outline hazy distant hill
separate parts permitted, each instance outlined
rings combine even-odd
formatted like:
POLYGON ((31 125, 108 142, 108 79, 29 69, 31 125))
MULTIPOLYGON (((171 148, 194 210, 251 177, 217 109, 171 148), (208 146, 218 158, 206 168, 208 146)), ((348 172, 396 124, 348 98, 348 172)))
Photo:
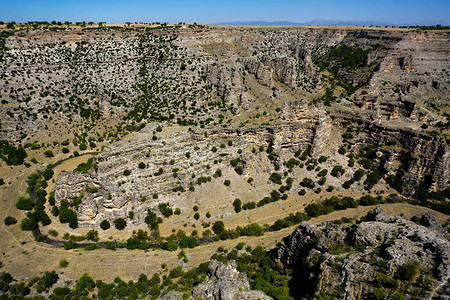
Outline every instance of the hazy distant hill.
POLYGON ((411 23, 405 24, 395 24, 386 22, 372 21, 345 20, 322 20, 318 19, 303 23, 299 23, 287 21, 276 21, 272 22, 262 21, 238 21, 230 22, 214 23, 217 25, 248 25, 271 26, 404 26, 427 25, 431 25, 449 23, 441 21, 431 22, 419 22, 416 24, 411 23))

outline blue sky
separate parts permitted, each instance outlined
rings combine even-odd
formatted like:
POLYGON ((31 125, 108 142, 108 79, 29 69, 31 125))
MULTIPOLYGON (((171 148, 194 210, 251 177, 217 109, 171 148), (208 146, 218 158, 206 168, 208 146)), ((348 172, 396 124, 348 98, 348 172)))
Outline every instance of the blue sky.
POLYGON ((438 22, 442 24, 450 25, 450 0, 315 0, 304 1, 284 0, 273 1, 265 0, 230 0, 226 1, 188 0, 157 1, 131 0, 89 0, 0 0, 0 20, 22 22, 40 20, 53 21, 89 21, 124 22, 128 21, 147 22, 157 21, 175 23, 182 21, 188 23, 212 23, 234 21, 282 21, 305 22, 317 19, 322 19, 374 21, 388 22, 396 24, 405 23, 421 24, 438 22))

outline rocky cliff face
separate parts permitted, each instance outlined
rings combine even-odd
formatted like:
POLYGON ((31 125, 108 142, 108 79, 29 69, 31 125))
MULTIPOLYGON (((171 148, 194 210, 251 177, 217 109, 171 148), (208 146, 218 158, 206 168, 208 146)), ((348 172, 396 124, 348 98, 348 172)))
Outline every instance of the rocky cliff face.
MULTIPOLYGON (((431 190, 447 189, 449 182, 449 151, 444 139, 420 133, 419 123, 435 125, 446 121, 435 107, 448 103, 449 33, 407 30, 316 28, 227 28, 184 29, 143 32, 136 31, 124 32, 112 30, 56 32, 36 31, 4 37, 5 47, 1 49, 0 78, 2 105, 0 109, 1 124, 0 137, 31 144, 36 140, 48 138, 48 132, 78 144, 93 139, 111 142, 118 136, 115 125, 126 128, 163 121, 169 124, 193 125, 191 130, 181 128, 178 132, 167 136, 167 141, 154 140, 149 130, 108 147, 97 158, 98 170, 85 174, 62 174, 57 183, 57 200, 76 197, 83 193, 83 200, 79 213, 84 225, 95 226, 102 217, 110 219, 124 215, 133 208, 136 216, 132 223, 142 224, 146 208, 165 202, 185 205, 175 190, 186 191, 198 180, 189 176, 211 176, 210 163, 215 161, 218 168, 227 166, 226 156, 236 156, 237 151, 271 147, 275 155, 270 163, 286 172, 284 164, 297 151, 310 147, 312 160, 324 155, 330 157, 329 169, 348 160, 330 151, 343 141, 334 134, 339 133, 340 125, 332 120, 336 107, 343 106, 366 131, 348 148, 357 151, 365 142, 385 146, 394 140, 399 147, 384 147, 376 159, 390 175, 398 174, 406 184, 405 194, 411 195, 426 175, 432 178, 431 190), (347 66, 332 52, 343 46, 361 56, 357 64, 347 66), (341 92, 340 103, 330 106, 308 105, 321 99, 328 87, 328 99, 341 92), (220 154, 209 150, 229 141, 234 145, 220 154), (329 59, 334 70, 323 72, 323 58, 329 59), (411 154, 407 165, 400 161, 405 151, 411 154), (267 116, 263 123, 256 120, 264 109, 267 116), (335 92, 330 94, 331 82, 335 83, 335 92), (146 164, 144 169, 137 168, 140 161, 146 164), (245 126, 250 119, 256 126, 245 126), (131 175, 122 175, 127 168, 131 175), (338 84, 332 80, 339 76, 338 84)), ((246 172, 259 163, 253 154, 242 154, 242 169, 246 172)), ((340 189, 341 182, 329 177, 335 188, 340 189)), ((317 176, 307 172, 297 176, 317 176)), ((275 171, 265 167, 266 173, 275 171)))
MULTIPOLYGON (((286 103, 281 112, 281 121, 267 126, 257 126, 241 128, 231 126, 227 128, 213 127, 202 130, 177 130, 160 140, 153 140, 154 126, 149 126, 136 133, 132 137, 108 146, 94 159, 96 167, 85 174, 78 172, 62 172, 58 177, 55 190, 56 205, 63 199, 71 200, 83 194, 82 202, 78 210, 80 227, 97 227, 103 219, 113 220, 119 217, 127 217, 130 210, 134 212, 134 219, 129 221, 135 225, 143 224, 148 207, 154 209, 161 203, 169 202, 172 207, 190 208, 193 204, 188 192, 190 188, 199 185, 198 177, 214 180, 214 170, 210 170, 210 164, 214 161, 214 167, 225 171, 230 166, 230 160, 239 157, 245 174, 250 168, 267 162, 267 158, 253 155, 252 149, 272 147, 274 152, 281 157, 291 154, 299 149, 311 148, 313 153, 319 155, 329 136, 331 128, 331 119, 321 105, 311 106, 304 102, 286 103), (248 149, 238 155, 240 149, 248 149), (212 151, 213 146, 221 151, 212 151), (130 175, 124 175, 125 170, 129 171, 130 175), (140 168, 138 163, 143 163, 144 167, 140 168), (222 143, 224 148, 219 147, 222 143)), ((271 172, 260 170, 269 176, 271 172)))
MULTIPOLYGON (((379 154, 378 161, 382 169, 386 170, 386 176, 393 175, 399 176, 405 183, 403 190, 404 195, 412 195, 415 188, 419 186, 427 176, 430 183, 430 191, 440 191, 446 189, 448 186, 450 164, 449 157, 450 150, 444 138, 439 136, 433 136, 429 134, 409 129, 386 125, 361 119, 346 118, 359 125, 365 130, 356 138, 372 144, 381 146, 381 151, 379 154)), ((356 149, 359 147, 356 143, 352 148, 356 149)))
POLYGON ((232 262, 228 262, 226 265, 213 261, 209 266, 208 279, 194 288, 192 299, 219 300, 257 299, 266 300, 273 299, 260 291, 250 290, 250 286, 246 274, 238 271, 236 263, 232 262))
MULTIPOLYGON (((19 125, 24 133, 31 133, 37 128, 45 132, 46 117, 64 118, 69 121, 78 118, 95 120, 112 116, 140 122, 159 116, 184 118, 186 108, 196 112, 194 119, 201 120, 208 118, 197 113, 213 98, 217 97, 236 112, 242 109, 247 110, 259 89, 270 95, 275 81, 295 97, 290 101, 306 96, 315 97, 325 91, 317 60, 335 47, 345 45, 369 51, 363 64, 355 69, 339 68, 336 72, 346 83, 362 87, 349 97, 369 113, 374 107, 380 109, 389 118, 396 117, 405 100, 417 105, 417 110, 410 118, 424 120, 424 114, 433 118, 433 111, 422 110, 423 105, 429 108, 448 103, 449 35, 447 31, 424 31, 367 29, 285 28, 239 29, 233 28, 198 30, 183 29, 151 32, 93 31, 50 32, 36 31, 4 37, 5 48, 1 49, 1 70, 0 85, 4 87, 1 98, 9 103, 1 109, 3 136, 18 139, 20 135, 15 128, 19 125), (254 77, 260 85, 251 87, 246 80, 247 73, 254 77), (208 88, 209 83, 215 87, 214 92, 208 88), (23 119, 18 121, 19 113, 23 119)), ((277 101, 275 96, 268 101, 277 101)))
POLYGON ((322 295, 334 296, 339 299, 358 299, 370 297, 376 293, 382 293, 387 297, 400 292, 407 298, 418 292, 423 297, 444 299, 449 290, 448 281, 450 277, 450 245, 442 228, 436 227, 432 216, 426 215, 420 219, 428 228, 398 217, 387 215, 380 207, 367 215, 365 221, 352 225, 337 225, 330 223, 318 227, 305 222, 289 236, 284 239, 274 254, 278 261, 293 271, 293 287, 297 297, 306 297, 318 300, 322 295))
POLYGON ((363 93, 367 93, 366 98, 374 97, 380 99, 380 101, 390 101, 397 102, 399 97, 416 102, 417 101, 428 103, 443 104, 448 103, 448 91, 450 88, 448 81, 448 71, 450 64, 448 57, 448 43, 450 36, 447 31, 439 32, 414 31, 407 34, 393 46, 393 48, 381 63, 378 71, 374 73, 368 87, 363 93))

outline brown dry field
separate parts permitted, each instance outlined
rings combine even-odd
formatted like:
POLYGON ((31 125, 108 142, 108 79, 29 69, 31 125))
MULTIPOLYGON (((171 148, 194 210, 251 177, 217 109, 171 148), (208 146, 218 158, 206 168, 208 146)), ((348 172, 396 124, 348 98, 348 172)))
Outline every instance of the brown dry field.
MULTIPOLYGON (((173 252, 151 249, 147 251, 137 250, 118 249, 114 251, 103 249, 92 251, 87 251, 80 249, 68 251, 42 243, 35 242, 30 232, 21 231, 19 224, 6 227, 1 221, 0 232, 0 259, 4 266, 1 270, 9 272, 16 278, 23 279, 41 275, 44 271, 56 270, 64 281, 77 279, 85 272, 96 278, 110 282, 118 276, 125 280, 136 279, 140 273, 151 275, 157 272, 162 274, 179 265, 183 265, 182 261, 177 257, 178 251, 173 252), (64 269, 58 267, 58 262, 64 258, 69 261, 69 266, 64 269), (162 269, 161 264, 167 264, 167 269, 162 269)), ((312 194, 302 197, 290 197, 285 201, 280 201, 281 205, 274 203, 265 206, 248 212, 248 219, 243 213, 235 214, 223 219, 228 229, 238 225, 243 226, 250 221, 270 224, 279 218, 286 216, 290 212, 295 212, 303 209, 304 205, 325 196, 312 194)), ((261 245, 268 249, 272 248, 295 229, 295 226, 276 232, 268 232, 262 237, 241 237, 235 240, 220 241, 190 249, 185 250, 190 261, 183 267, 189 269, 207 260, 216 252, 218 247, 230 249, 240 242, 253 247, 261 245)), ((1 188, 0 210, 2 219, 8 215, 16 217, 19 221, 24 217, 24 213, 16 209, 14 205, 17 198, 25 193, 26 187, 25 181, 28 175, 35 170, 36 165, 28 169, 22 166, 10 168, 2 164, 0 168, 1 173, 4 178, 14 178, 13 183, 6 180, 7 184, 1 188)), ((203 230, 199 222, 193 222, 192 213, 181 214, 179 221, 174 217, 164 220, 161 230, 162 235, 170 234, 172 229, 182 229, 188 231, 191 226, 187 227, 182 226, 182 218, 196 225, 196 229, 203 230)), ((311 223, 318 224, 330 220, 339 219, 344 216, 358 218, 366 214, 372 207, 359 207, 359 208, 336 212, 313 219, 311 223)), ((397 215, 403 214, 406 219, 430 209, 404 204, 391 204, 382 206, 388 213, 397 215)), ((91 156, 85 155, 65 161, 55 169, 56 175, 63 170, 71 170, 81 162, 85 161, 91 156)), ((68 226, 53 219, 53 223, 47 227, 55 229, 59 232, 59 239, 65 231, 77 234, 83 234, 88 230, 84 229, 69 230, 68 226)), ((109 230, 100 237, 113 236, 118 239, 125 239, 131 235, 131 228, 118 233, 118 230, 109 230)), ((202 216, 208 210, 214 211, 217 206, 211 202, 209 206, 202 207, 200 212, 202 216)), ((448 216, 433 211, 440 223, 448 220, 448 216)), ((352 195, 358 198, 358 194, 349 192, 341 195, 352 195)), ((54 157, 55 162, 59 157, 54 157)))

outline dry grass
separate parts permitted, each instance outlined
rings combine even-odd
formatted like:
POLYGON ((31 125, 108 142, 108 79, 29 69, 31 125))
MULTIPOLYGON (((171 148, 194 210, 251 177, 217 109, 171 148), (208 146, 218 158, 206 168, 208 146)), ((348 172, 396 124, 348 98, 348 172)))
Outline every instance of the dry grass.
MULTIPOLYGON (((2 222, 0 229, 0 251, 2 255, 0 259, 4 266, 3 270, 11 273, 16 278, 28 278, 39 275, 48 270, 57 270, 63 280, 73 280, 88 272, 94 278, 111 282, 117 275, 125 280, 136 279, 140 273, 144 273, 150 276, 155 273, 167 272, 160 267, 166 263, 168 270, 183 263, 177 257, 178 251, 173 253, 154 249, 148 251, 120 249, 113 251, 102 249, 93 251, 77 250, 66 250, 52 247, 46 244, 35 242, 30 232, 21 231, 18 224, 6 227, 2 222), (69 266, 65 269, 58 268, 58 262, 64 258, 69 259, 69 266)), ((307 204, 335 195, 358 198, 365 193, 358 190, 316 194, 311 192, 302 197, 292 194, 287 200, 269 204, 253 210, 236 214, 231 203, 238 197, 244 203, 250 201, 257 201, 268 195, 277 185, 267 183, 267 173, 257 171, 266 170, 271 166, 262 158, 267 154, 258 152, 255 159, 248 171, 249 175, 239 175, 230 168, 223 169, 223 176, 200 186, 196 185, 196 191, 184 197, 187 209, 183 209, 181 215, 166 218, 161 226, 161 235, 167 236, 180 229, 189 234, 196 229, 200 234, 207 229, 202 227, 202 223, 213 222, 220 219, 224 222, 227 228, 234 228, 254 222, 261 224, 272 224, 278 219, 286 217, 290 213, 302 211, 307 204), (199 205, 200 220, 194 220, 192 206, 199 205), (224 179, 230 179, 232 183, 230 187, 223 186, 224 179), (255 179, 251 186, 246 181, 250 175, 255 179), (206 218, 207 211, 211 213, 211 218, 206 218)), ((29 151, 30 157, 35 157, 42 163, 28 168, 21 166, 10 167, 2 163, 0 170, 7 184, 1 188, 1 196, 0 209, 2 218, 8 215, 15 216, 19 221, 26 215, 14 207, 17 198, 26 192, 26 177, 38 169, 65 157, 59 150, 53 159, 44 158, 43 153, 46 149, 40 149, 35 151, 29 151)), ((295 226, 276 232, 268 232, 262 237, 241 237, 235 240, 220 241, 186 250, 189 260, 186 267, 191 268, 205 261, 221 247, 231 249, 239 242, 243 242, 253 247, 261 245, 269 249, 273 247, 294 230, 295 226)), ((337 212, 310 220, 315 224, 344 217, 360 218, 374 207, 361 207, 337 212)), ((382 205, 389 214, 403 214, 407 218, 430 209, 404 204, 382 205)), ((99 230, 101 240, 112 240, 124 241, 137 229, 147 229, 144 224, 137 228, 127 228, 121 231, 112 228, 106 231, 99 230)), ((45 234, 51 229, 58 231, 60 239, 65 232, 76 235, 84 235, 89 229, 78 228, 74 230, 51 216, 53 223, 42 230, 45 234)), ((52 188, 57 175, 64 170, 72 170, 79 164, 88 160, 91 155, 85 155, 67 160, 55 168, 54 178, 49 183, 48 192, 52 188)), ((171 134, 181 129, 176 127, 166 127, 163 134, 171 134)), ((445 222, 448 216, 434 212, 439 222, 445 222)), ((297 180, 303 176, 300 169, 291 175, 297 180)), ((132 139, 136 133, 131 133, 124 139, 132 139)))
MULTIPOLYGON (((40 275, 47 270, 57 270, 63 280, 73 280, 79 277, 84 273, 88 273, 95 278, 111 282, 117 275, 125 280, 136 279, 139 274, 144 273, 148 275, 167 272, 161 268, 161 264, 166 264, 168 270, 181 264, 176 252, 169 252, 161 250, 151 250, 147 251, 119 249, 115 251, 101 249, 93 251, 77 250, 68 251, 33 241, 30 233, 21 231, 18 224, 7 227, 2 223, 0 230, 0 250, 2 254, 1 259, 4 265, 3 270, 11 273, 16 278, 29 278, 40 275), (69 259, 69 266, 65 269, 58 268, 58 261, 64 258, 69 259)), ((291 227, 277 232, 268 232, 264 237, 241 237, 235 240, 220 241, 186 250, 189 261, 185 267, 189 268, 194 267, 203 262, 216 252, 218 247, 230 249, 240 241, 253 247, 261 245, 269 249, 274 247, 285 236, 291 233, 295 227, 291 227)), ((23 182, 32 170, 22 167, 16 167, 11 170, 16 172, 16 179, 10 185, 2 189, 2 200, 0 206, 2 216, 13 215, 20 220, 24 214, 14 208, 15 199, 25 192, 26 187, 23 182)), ((288 215, 276 202, 250 212, 249 217, 253 222, 264 223, 272 223, 275 219, 288 215)), ((343 217, 359 218, 374 207, 359 207, 359 208, 336 212, 311 220, 315 224, 343 217)), ((430 209, 404 204, 382 205, 386 212, 393 214, 403 214, 407 218, 430 209)), ((320 195, 310 195, 300 198, 292 197, 281 203, 290 213, 302 208, 305 204, 320 198, 320 195)), ((239 225, 248 224, 249 220, 241 213, 223 219, 229 228, 239 225)), ((60 166, 59 170, 70 169, 88 156, 67 161, 60 166)), ((165 220, 163 227, 170 224, 177 228, 181 228, 175 217, 165 220)), ((448 217, 434 211, 439 222, 445 222, 448 217)), ((125 238, 131 234, 130 229, 119 233, 125 238)), ((210 205, 201 211, 202 215, 208 209, 213 210, 214 205, 210 205)), ((104 235, 116 235, 116 231, 108 230, 104 235)), ((181 217, 187 218, 193 212, 186 212, 181 217)), ((66 225, 60 225, 59 230, 67 230, 66 225)), ((162 229, 170 232, 170 227, 162 229)), ((53 222, 52 226, 56 226, 57 222, 53 222)), ((76 229, 77 233, 84 230, 76 229)))

